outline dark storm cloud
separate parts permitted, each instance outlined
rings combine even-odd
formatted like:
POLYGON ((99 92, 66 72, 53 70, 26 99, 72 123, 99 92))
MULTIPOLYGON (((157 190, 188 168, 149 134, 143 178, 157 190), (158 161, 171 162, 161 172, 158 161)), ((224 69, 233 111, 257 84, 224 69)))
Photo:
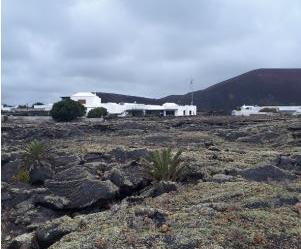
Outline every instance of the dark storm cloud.
POLYGON ((3 0, 2 8, 2 103, 30 103, 34 101, 53 101, 64 95, 68 95, 78 91, 104 91, 152 97, 159 97, 170 94, 182 94, 188 91, 190 76, 195 79, 195 89, 200 89, 249 70, 262 67, 300 67, 301 61, 299 54, 301 47, 301 34, 299 30, 301 22, 301 2, 297 0, 250 0, 246 1, 236 0, 187 1, 181 0, 130 0, 43 0, 3 0))

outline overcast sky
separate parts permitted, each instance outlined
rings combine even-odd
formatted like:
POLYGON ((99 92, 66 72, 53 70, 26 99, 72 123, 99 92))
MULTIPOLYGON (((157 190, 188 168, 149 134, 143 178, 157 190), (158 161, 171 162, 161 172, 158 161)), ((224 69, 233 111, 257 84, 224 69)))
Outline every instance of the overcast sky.
POLYGON ((194 89, 198 90, 253 69, 265 67, 301 67, 301 0, 295 0, 112 0, 2 0, 2 103, 14 104, 21 103, 30 103, 34 101, 51 102, 64 95, 69 95, 78 91, 101 91, 149 97, 161 97, 172 94, 183 94, 189 91, 189 81, 192 76, 195 80, 194 89))

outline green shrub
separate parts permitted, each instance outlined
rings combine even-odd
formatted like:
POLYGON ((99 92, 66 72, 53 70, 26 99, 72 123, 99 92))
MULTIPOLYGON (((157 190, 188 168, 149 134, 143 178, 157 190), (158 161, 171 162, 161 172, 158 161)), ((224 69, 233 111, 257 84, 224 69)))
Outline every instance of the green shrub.
POLYGON ((85 113, 85 108, 83 105, 76 101, 74 101, 70 99, 65 99, 54 104, 50 113, 53 119, 59 122, 66 122, 71 121, 75 119, 84 115, 85 113))
POLYGON ((163 180, 170 181, 168 180, 174 181, 178 180, 182 172, 183 168, 181 165, 181 162, 180 157, 183 151, 179 151, 173 155, 170 148, 167 149, 163 149, 162 151, 155 151, 151 153, 149 158, 148 160, 144 159, 142 159, 147 168, 147 171, 150 177, 155 181, 159 181, 163 180))
POLYGON ((106 116, 108 113, 106 108, 102 107, 99 107, 95 108, 89 111, 87 117, 90 118, 100 118, 106 116))
POLYGON ((47 146, 43 143, 35 139, 31 142, 25 147, 25 151, 23 155, 23 161, 25 168, 29 170, 29 172, 32 168, 32 167, 41 165, 43 161, 47 161, 50 159, 49 155, 49 151, 47 146))
POLYGON ((17 173, 13 178, 13 180, 20 181, 18 182, 30 183, 30 177, 29 170, 25 167, 21 167, 17 173))
POLYGON ((50 162, 52 159, 50 155, 49 154, 49 150, 46 144, 43 143, 35 139, 27 145, 26 145, 22 160, 23 164, 23 165, 19 170, 14 178, 15 180, 28 183, 31 181, 30 176, 30 172, 34 169, 39 167, 43 167, 45 165, 44 162, 50 162))

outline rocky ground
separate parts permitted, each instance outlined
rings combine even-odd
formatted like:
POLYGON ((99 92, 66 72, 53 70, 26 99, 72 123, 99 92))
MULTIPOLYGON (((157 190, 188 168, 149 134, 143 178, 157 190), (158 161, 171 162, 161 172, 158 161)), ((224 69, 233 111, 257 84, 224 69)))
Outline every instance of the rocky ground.
POLYGON ((2 123, 2 248, 100 248, 217 248, 301 248, 301 119, 296 117, 216 117, 200 117, 164 119, 157 118, 123 119, 108 120, 104 122, 93 122, 83 121, 71 123, 55 123, 48 121, 9 120, 2 123), (178 183, 170 182, 152 183, 145 173, 145 169, 140 159, 148 156, 149 151, 170 147, 175 151, 183 149, 182 159, 185 169, 178 183), (17 182, 15 176, 22 165, 22 157, 24 146, 35 138, 47 144, 50 149, 52 171, 36 171, 31 174, 34 184, 17 182))

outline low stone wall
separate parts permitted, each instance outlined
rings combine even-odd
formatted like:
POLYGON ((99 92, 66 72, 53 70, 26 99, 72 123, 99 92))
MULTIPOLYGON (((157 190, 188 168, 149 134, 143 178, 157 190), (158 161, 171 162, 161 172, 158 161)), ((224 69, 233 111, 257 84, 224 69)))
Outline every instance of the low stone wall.
POLYGON ((11 120, 20 121, 18 120, 23 121, 34 121, 32 122, 39 121, 37 122, 42 121, 52 121, 52 118, 49 116, 20 116, 6 115, 2 115, 1 121, 2 119, 2 121, 6 119, 6 120, 13 121, 11 120), (6 116, 6 118, 3 117, 6 116))

